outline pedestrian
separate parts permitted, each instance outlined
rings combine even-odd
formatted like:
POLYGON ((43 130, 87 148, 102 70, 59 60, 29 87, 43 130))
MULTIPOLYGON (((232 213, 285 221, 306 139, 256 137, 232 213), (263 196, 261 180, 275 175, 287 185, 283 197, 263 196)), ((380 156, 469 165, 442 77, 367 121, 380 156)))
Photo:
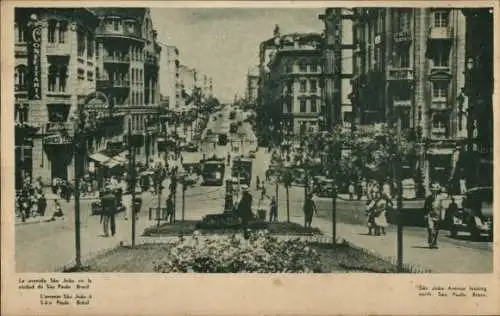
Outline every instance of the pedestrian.
POLYGON ((47 205, 47 201, 43 193, 41 193, 38 197, 37 204, 38 202, 38 211, 40 216, 44 216, 46 209, 47 205))
POLYGON ((265 186, 262 186, 261 195, 261 200, 263 200, 266 196, 266 192, 267 194, 265 186))
POLYGON ((317 216, 317 208, 312 198, 313 198, 313 194, 309 193, 304 203, 303 210, 305 217, 305 225, 306 229, 307 227, 311 228, 311 227, 313 216, 315 213, 317 216))
POLYGON ((115 216, 117 208, 117 200, 110 187, 106 187, 104 193, 103 197, 101 198, 102 212, 101 217, 101 221, 103 225, 103 229, 104 237, 109 237, 109 228, 111 228, 111 235, 114 236, 116 232, 115 221, 115 216))
POLYGON ((260 179, 258 175, 256 178, 256 189, 259 190, 260 186, 260 179))
POLYGON ((56 177, 54 177, 52 181, 52 187, 51 185, 52 191, 53 194, 58 194, 58 178, 56 177))
POLYGON ((169 223, 173 223, 174 215, 175 211, 174 208, 173 197, 170 193, 166 201, 166 211, 164 220, 165 220, 169 221, 169 223))
POLYGON ((54 220, 58 217, 63 217, 64 215, 62 208, 58 199, 55 199, 54 202, 54 212, 52 218, 52 220, 54 220))
POLYGON ((126 187, 123 190, 121 187, 123 193, 121 198, 123 209, 124 207, 124 220, 128 220, 129 214, 134 214, 132 208, 133 207, 132 202, 132 188, 126 187))
POLYGON ((277 207, 276 198, 273 196, 270 203, 270 216, 269 221, 272 222, 277 222, 277 215, 278 217, 277 211, 277 207))
POLYGON ((238 206, 238 212, 239 216, 241 219, 242 227, 244 231, 244 235, 245 239, 249 239, 248 228, 248 223, 250 219, 251 219, 253 215, 252 210, 252 195, 249 193, 247 185, 243 185, 242 188, 243 193, 239 203, 238 206))
POLYGON ((424 205, 424 215, 426 220, 428 232, 428 240, 429 248, 434 249, 438 249, 437 243, 437 239, 439 232, 439 220, 441 219, 442 205, 442 199, 440 195, 441 189, 440 185, 436 183, 431 185, 431 195, 426 198, 424 205))
POLYGON ((386 213, 392 206, 392 202, 386 194, 382 193, 380 197, 377 201, 375 205, 374 213, 375 233, 378 236, 386 234, 385 229, 388 225, 386 213))
POLYGON ((354 200, 355 188, 354 184, 351 181, 348 186, 349 200, 354 200))
POLYGON ((392 199, 390 179, 388 178, 386 178, 386 179, 382 186, 382 194, 384 194, 389 198, 387 199, 392 199))

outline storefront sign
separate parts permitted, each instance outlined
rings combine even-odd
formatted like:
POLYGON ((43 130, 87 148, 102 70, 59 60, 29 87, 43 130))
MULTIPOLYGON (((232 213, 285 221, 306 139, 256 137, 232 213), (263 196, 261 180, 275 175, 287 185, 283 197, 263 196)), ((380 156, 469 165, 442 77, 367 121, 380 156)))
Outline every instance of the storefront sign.
POLYGON ((41 33, 42 29, 40 25, 35 25, 32 30, 32 34, 31 42, 29 46, 28 61, 28 68, 31 75, 31 81, 29 85, 29 99, 34 100, 41 100, 41 37, 41 33))

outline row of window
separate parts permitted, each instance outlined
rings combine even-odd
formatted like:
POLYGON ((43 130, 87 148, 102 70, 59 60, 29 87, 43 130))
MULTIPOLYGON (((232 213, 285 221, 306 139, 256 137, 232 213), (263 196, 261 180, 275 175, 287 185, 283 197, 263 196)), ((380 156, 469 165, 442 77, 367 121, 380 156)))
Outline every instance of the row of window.
MULTIPOLYGON (((299 99, 299 112, 302 113, 317 113, 319 108, 318 103, 319 105, 319 100, 320 99, 312 97, 314 98, 307 99, 303 98, 299 99), (307 106, 309 103, 309 112, 307 106)), ((284 104, 284 109, 283 109, 285 113, 292 113, 292 102, 290 101, 285 103, 284 104)))
MULTIPOLYGON (((321 72, 322 70, 322 66, 315 62, 309 62, 305 60, 302 60, 298 62, 298 71, 302 73, 310 72, 315 73, 321 72)), ((294 67, 295 63, 291 62, 292 63, 287 63, 285 66, 285 72, 288 73, 293 73, 294 71, 294 67)))
MULTIPOLYGON (((307 93, 305 92, 313 93, 317 93, 318 91, 318 81, 316 80, 300 80, 299 83, 299 92, 302 93, 307 93), (308 81, 309 83, 309 90, 307 89, 308 87, 308 81)), ((286 82, 286 92, 292 94, 294 90, 294 82, 293 80, 286 82)))
POLYGON ((112 28, 115 31, 120 31, 124 30, 130 33, 136 32, 135 31, 136 26, 135 21, 129 20, 128 20, 124 22, 122 20, 115 18, 112 19, 107 19, 106 18, 105 23, 108 28, 112 28))

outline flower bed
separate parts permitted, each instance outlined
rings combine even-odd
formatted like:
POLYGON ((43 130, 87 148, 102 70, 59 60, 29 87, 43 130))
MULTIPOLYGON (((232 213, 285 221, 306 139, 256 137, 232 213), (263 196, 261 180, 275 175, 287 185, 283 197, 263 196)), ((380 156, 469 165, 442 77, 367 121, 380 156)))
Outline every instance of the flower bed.
MULTIPOLYGON (((237 225, 225 227, 223 226, 219 226, 201 225, 201 229, 198 221, 177 221, 176 223, 172 224, 165 223, 160 225, 158 228, 155 226, 148 228, 144 231, 143 236, 169 236, 190 235, 196 231, 199 231, 202 235, 213 234, 230 234, 242 232, 242 228, 237 225)), ((271 223, 260 220, 254 220, 249 222, 248 228, 254 231, 267 230, 269 234, 276 235, 292 235, 301 236, 320 235, 322 234, 320 230, 316 228, 306 228, 296 223, 280 222, 273 222, 271 223)))
POLYGON ((250 239, 246 240, 241 236, 203 236, 197 233, 187 238, 177 238, 166 244, 147 244, 138 246, 134 249, 127 247, 118 247, 98 256, 87 262, 78 271, 69 269, 64 272, 135 272, 148 273, 155 272, 160 273, 179 272, 218 273, 234 273, 238 272, 259 273, 324 273, 355 272, 396 273, 396 267, 392 263, 345 243, 338 245, 302 242, 296 239, 280 240, 263 232, 252 234, 250 239))

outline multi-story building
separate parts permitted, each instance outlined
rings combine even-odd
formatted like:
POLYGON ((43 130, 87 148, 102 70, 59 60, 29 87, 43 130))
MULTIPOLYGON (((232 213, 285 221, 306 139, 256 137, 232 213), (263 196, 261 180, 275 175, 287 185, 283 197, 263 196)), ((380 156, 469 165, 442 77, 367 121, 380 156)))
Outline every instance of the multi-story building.
POLYGON ((180 77, 180 82, 182 90, 181 97, 183 100, 180 105, 189 105, 193 102, 194 98, 195 91, 197 86, 196 84, 197 80, 197 74, 196 69, 190 68, 185 65, 180 65, 179 73, 180 77))
POLYGON ((325 89, 323 89, 324 106, 323 113, 325 117, 326 128, 329 129, 338 124, 342 124, 343 128, 349 128, 354 127, 352 123, 354 118, 353 113, 353 109, 351 104, 352 86, 350 82, 353 75, 353 56, 356 46, 354 42, 354 25, 353 21, 354 17, 353 10, 344 8, 329 8, 318 17, 325 22, 323 53, 323 80, 325 89))
POLYGON ((160 96, 161 100, 165 103, 168 108, 174 108, 179 106, 178 96, 180 96, 181 89, 180 84, 179 65, 180 67, 179 56, 179 51, 177 47, 168 45, 162 45, 162 56, 160 60, 160 82, 159 80, 160 96))
POLYGON ((106 94, 117 112, 128 114, 127 124, 131 124, 132 136, 132 141, 135 145, 138 155, 148 161, 150 155, 154 154, 160 102, 159 79, 159 62, 161 55, 161 48, 157 42, 157 33, 153 28, 149 8, 109 8, 101 7, 91 9, 100 18, 96 34, 96 64, 97 90, 106 94))
MULTIPOLYGON (((103 110, 101 105, 106 103, 106 98, 96 94, 96 81, 99 77, 96 68, 95 31, 99 20, 90 10, 79 8, 15 8, 15 100, 16 126, 16 181, 18 185, 24 175, 33 179, 39 177, 47 184, 55 178, 74 179, 74 164, 73 145, 76 117, 80 109, 85 106, 89 122, 88 129, 90 133, 87 140, 87 147, 90 153, 104 148, 108 139, 113 136, 121 134, 123 130, 123 116, 103 110)), ((87 156, 83 163, 88 164, 87 156)))
POLYGON ((258 69, 254 68, 253 68, 248 71, 246 81, 246 100, 254 105, 257 101, 258 97, 258 90, 259 78, 258 69))
POLYGON ((493 185, 493 179, 493 81, 493 8, 469 8, 461 10, 466 18, 466 35, 465 44, 466 62, 464 95, 459 98, 460 109, 462 117, 468 118, 464 125, 467 132, 467 151, 473 154, 470 160, 478 164, 473 168, 469 168, 474 171, 469 176, 476 185, 493 185))
POLYGON ((269 80, 271 84, 270 95, 274 97, 270 101, 270 105, 274 108, 273 112, 276 116, 276 122, 281 122, 275 127, 283 133, 290 133, 296 136, 304 135, 309 132, 317 131, 322 123, 321 115, 322 93, 320 82, 322 77, 321 52, 322 35, 317 33, 295 34, 280 35, 277 39, 277 50, 271 57, 269 65, 269 80))
POLYGON ((354 56, 354 70, 352 103, 356 111, 356 124, 361 125, 368 125, 378 122, 385 122, 392 126, 399 126, 404 130, 413 130, 418 139, 425 140, 421 155, 425 188, 433 180, 444 184, 448 179, 451 168, 451 156, 458 142, 466 136, 464 129, 464 117, 460 115, 458 98, 464 85, 465 55, 465 17, 460 9, 440 8, 356 8, 355 13, 355 27, 354 38, 357 45, 354 56))

